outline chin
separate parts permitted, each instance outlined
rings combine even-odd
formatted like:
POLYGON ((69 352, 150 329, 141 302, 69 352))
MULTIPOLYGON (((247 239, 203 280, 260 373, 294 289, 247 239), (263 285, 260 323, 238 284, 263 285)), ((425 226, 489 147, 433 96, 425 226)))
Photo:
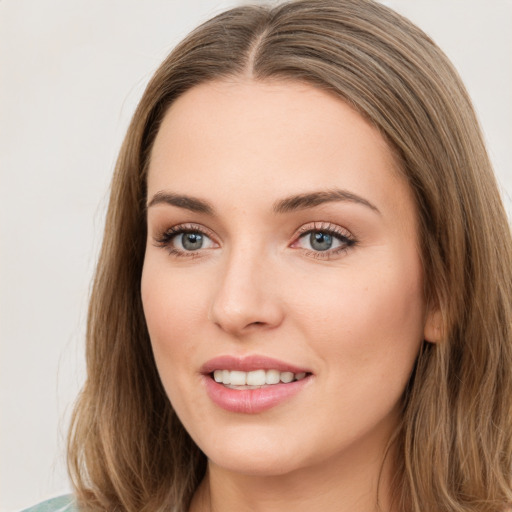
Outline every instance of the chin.
POLYGON ((242 457, 238 454, 232 454, 222 455, 213 459, 207 459, 227 471, 242 475, 256 477, 275 477, 290 474, 297 470, 301 469, 301 466, 288 458, 274 455, 270 457, 262 454, 245 454, 242 457))
POLYGON ((267 436, 226 436, 211 443, 206 443, 205 447, 200 447, 210 461, 216 465, 228 471, 249 476, 272 476, 285 475, 303 467, 305 463, 300 457, 301 449, 293 443, 283 443, 281 439, 271 439, 267 436))

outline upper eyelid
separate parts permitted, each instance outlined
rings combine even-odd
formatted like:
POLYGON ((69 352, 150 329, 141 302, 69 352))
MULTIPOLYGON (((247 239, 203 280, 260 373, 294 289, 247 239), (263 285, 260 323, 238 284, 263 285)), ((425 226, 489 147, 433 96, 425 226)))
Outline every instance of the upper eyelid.
POLYGON ((299 237, 310 232, 315 231, 324 231, 340 235, 350 239, 354 239, 355 237, 351 231, 346 228, 336 224, 326 221, 320 221, 322 222, 315 221, 315 222, 303 224, 296 232, 294 236, 299 237))
MULTIPOLYGON (((337 224, 327 221, 314 221, 305 223, 295 230, 291 238, 291 245, 300 237, 310 232, 317 231, 324 231, 353 240, 357 239, 348 229, 337 224)), ((201 224, 192 222, 185 222, 187 223, 177 224, 157 231, 153 235, 153 239, 160 239, 166 235, 173 234, 177 234, 188 231, 192 232, 197 231, 211 238, 216 243, 221 243, 222 239, 212 230, 201 224)))
MULTIPOLYGON (((153 233, 151 233, 155 246, 168 249, 175 237, 188 232, 198 232, 210 239, 215 245, 219 246, 218 240, 211 230, 199 224, 193 223, 184 223, 157 230, 153 233)), ((202 248, 193 251, 181 251, 178 249, 174 249, 175 251, 190 255, 199 253, 202 249, 202 248)))
POLYGON ((212 247, 204 248, 202 247, 198 249, 190 251, 173 247, 173 242, 175 238, 188 232, 192 233, 196 232, 210 239, 213 244, 218 246, 219 244, 216 240, 215 236, 210 234, 211 230, 201 225, 193 223, 182 223, 158 231, 152 235, 155 246, 169 251, 170 255, 173 255, 177 258, 191 258, 200 257, 204 249, 212 249, 212 247))
POLYGON ((208 236, 212 238, 218 238, 214 232, 210 229, 200 224, 192 223, 184 223, 182 224, 178 224, 160 230, 156 230, 157 236, 161 236, 167 233, 179 234, 185 232, 199 232, 208 236))

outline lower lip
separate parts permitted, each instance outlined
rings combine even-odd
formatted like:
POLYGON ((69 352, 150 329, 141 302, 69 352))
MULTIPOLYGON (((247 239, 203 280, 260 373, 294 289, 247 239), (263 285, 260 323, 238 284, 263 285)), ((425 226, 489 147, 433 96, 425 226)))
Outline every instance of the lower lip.
POLYGON ((207 394, 214 403, 221 408, 231 412, 247 414, 256 414, 265 411, 278 405, 297 394, 309 383, 311 376, 308 376, 300 380, 285 384, 283 383, 266 386, 256 389, 246 389, 240 390, 227 388, 223 385, 218 383, 209 375, 205 375, 204 378, 207 394))

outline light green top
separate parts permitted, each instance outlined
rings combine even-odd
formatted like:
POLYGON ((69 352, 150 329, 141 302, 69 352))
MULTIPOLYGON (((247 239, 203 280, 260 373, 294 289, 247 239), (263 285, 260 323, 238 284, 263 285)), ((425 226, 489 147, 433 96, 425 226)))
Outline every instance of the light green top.
POLYGON ((65 496, 56 497, 24 510, 21 512, 78 512, 78 508, 76 506, 75 501, 72 495, 63 495, 65 496))

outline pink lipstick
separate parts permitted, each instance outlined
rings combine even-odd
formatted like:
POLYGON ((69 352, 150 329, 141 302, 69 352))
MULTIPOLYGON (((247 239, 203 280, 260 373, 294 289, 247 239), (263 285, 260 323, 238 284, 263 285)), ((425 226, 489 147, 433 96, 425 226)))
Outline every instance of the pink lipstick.
POLYGON ((214 403, 225 410, 238 413, 253 414, 259 413, 276 406, 290 398, 299 392, 311 382, 312 373, 307 369, 275 359, 259 355, 254 355, 246 357, 220 356, 209 361, 202 366, 201 371, 207 394, 214 403))

